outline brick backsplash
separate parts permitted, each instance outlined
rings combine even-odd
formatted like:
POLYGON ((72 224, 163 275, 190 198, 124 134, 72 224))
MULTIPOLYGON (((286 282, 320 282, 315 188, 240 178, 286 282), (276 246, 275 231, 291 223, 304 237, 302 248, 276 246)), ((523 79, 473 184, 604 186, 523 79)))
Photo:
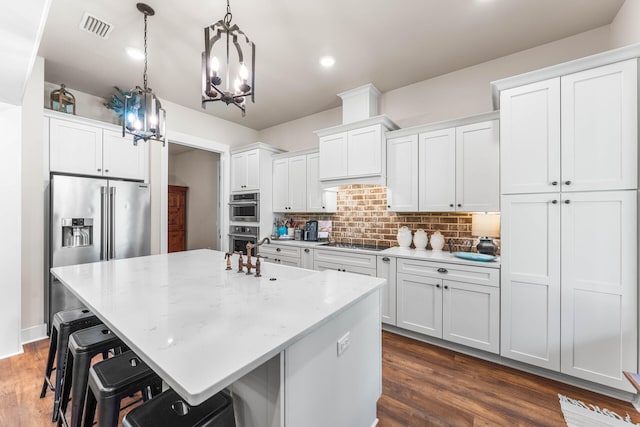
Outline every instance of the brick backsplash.
MULTIPOLYGON (((471 214, 450 212, 436 213, 431 212, 403 213, 387 212, 387 200, 386 187, 366 185, 340 186, 337 197, 337 214, 294 213, 286 215, 286 218, 292 218, 300 225, 311 219, 332 221, 332 230, 331 239, 339 242, 385 246, 398 246, 396 237, 398 229, 405 225, 414 232, 418 229, 424 229, 430 237, 436 231, 440 231, 445 239, 445 250, 449 250, 448 242, 451 238, 455 250, 463 250, 468 251, 470 244, 474 250, 479 240, 471 235, 471 214)), ((496 237, 495 242, 499 247, 500 241, 496 237)), ((428 249, 432 248, 429 243, 428 249)))

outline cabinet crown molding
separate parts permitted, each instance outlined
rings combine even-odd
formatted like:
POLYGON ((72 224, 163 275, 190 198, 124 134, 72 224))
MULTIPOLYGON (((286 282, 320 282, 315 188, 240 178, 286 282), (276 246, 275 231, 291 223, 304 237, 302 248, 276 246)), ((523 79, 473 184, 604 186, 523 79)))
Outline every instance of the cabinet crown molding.
POLYGON ((394 130, 399 129, 399 126, 386 115, 378 115, 380 116, 375 116, 368 119, 346 124, 336 126, 315 131, 314 132, 318 137, 322 137, 342 132, 358 129, 369 126, 379 124, 384 126, 389 130, 394 130))
POLYGON ((446 129, 486 121, 499 119, 499 111, 486 112, 486 113, 449 120, 410 127, 386 132, 386 139, 401 137, 443 129, 446 129))
POLYGON ((232 154, 248 151, 256 149, 261 149, 266 150, 275 154, 279 154, 284 151, 280 149, 268 144, 260 142, 256 142, 251 144, 245 145, 231 149, 230 152, 232 154))

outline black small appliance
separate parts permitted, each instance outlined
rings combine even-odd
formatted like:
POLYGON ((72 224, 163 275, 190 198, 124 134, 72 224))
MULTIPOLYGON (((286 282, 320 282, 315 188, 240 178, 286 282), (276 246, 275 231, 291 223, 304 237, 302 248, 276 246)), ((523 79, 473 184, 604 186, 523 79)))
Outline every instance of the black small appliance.
POLYGON ((309 241, 317 241, 318 239, 318 221, 314 220, 311 220, 306 222, 304 232, 304 240, 309 241))

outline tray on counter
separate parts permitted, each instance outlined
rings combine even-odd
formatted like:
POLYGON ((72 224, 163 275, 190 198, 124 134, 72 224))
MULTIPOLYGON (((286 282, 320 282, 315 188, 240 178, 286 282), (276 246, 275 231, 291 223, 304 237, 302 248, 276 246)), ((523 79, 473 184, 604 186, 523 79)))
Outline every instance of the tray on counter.
POLYGON ((494 261, 496 258, 496 256, 477 253, 471 252, 454 252, 454 256, 458 257, 458 258, 470 260, 475 261, 479 261, 483 262, 494 261))

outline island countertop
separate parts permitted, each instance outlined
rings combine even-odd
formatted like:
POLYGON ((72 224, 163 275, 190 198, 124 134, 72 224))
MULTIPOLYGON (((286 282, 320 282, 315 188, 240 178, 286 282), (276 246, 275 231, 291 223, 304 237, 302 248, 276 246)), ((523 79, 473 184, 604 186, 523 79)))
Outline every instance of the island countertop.
POLYGON ((274 356, 336 315, 375 291, 385 283, 384 279, 349 274, 349 280, 345 280, 345 273, 333 271, 314 271, 267 263, 262 263, 262 277, 258 278, 237 272, 237 257, 233 258, 232 271, 225 271, 224 253, 210 250, 191 251, 54 268, 50 271, 165 380, 169 385, 192 405, 197 405, 274 356))

